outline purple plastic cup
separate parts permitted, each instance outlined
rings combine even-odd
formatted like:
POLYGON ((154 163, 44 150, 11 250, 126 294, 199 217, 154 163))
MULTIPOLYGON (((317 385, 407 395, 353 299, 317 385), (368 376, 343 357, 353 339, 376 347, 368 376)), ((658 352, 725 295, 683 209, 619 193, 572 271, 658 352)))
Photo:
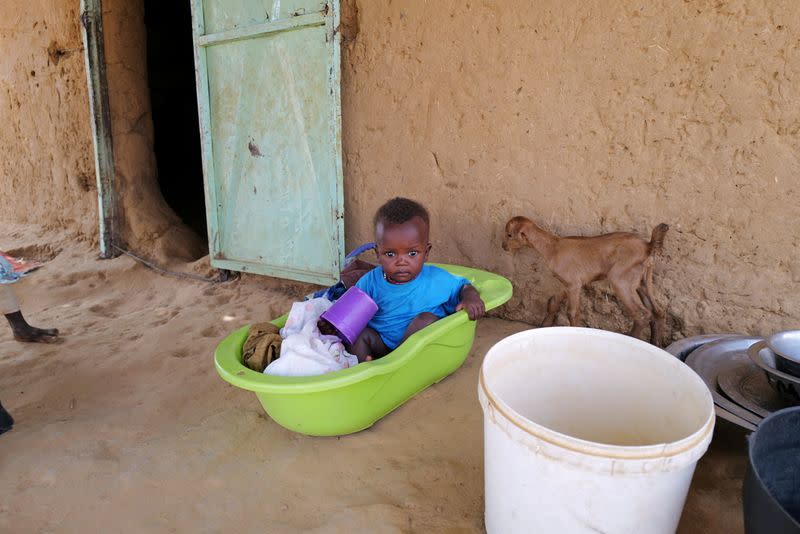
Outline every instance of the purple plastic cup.
POLYGON ((378 310, 378 306, 365 292, 354 286, 349 289, 327 310, 321 314, 320 318, 325 320, 335 328, 343 340, 352 345, 378 310))

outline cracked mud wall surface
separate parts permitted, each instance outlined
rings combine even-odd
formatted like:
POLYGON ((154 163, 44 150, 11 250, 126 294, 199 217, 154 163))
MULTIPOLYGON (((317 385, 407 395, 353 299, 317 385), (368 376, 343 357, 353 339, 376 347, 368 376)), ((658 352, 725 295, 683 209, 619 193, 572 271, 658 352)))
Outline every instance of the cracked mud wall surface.
POLYGON ((95 236, 97 223, 97 201, 82 39, 78 22, 80 2, 65 2, 58 0, 4 0, 0 5, 0 39, 3 51, 0 55, 0 144, 2 152, 0 159, 0 218, 22 222, 37 222, 53 228, 65 226, 74 228, 80 235, 95 236))
MULTIPOLYGON (((533 250, 511 255, 499 249, 504 221, 514 215, 526 215, 559 235, 628 230, 648 235, 660 221, 671 225, 656 271, 656 294, 668 312, 672 337, 707 331, 768 332, 800 323, 800 276, 798 187, 800 31, 800 4, 790 1, 653 1, 645 5, 607 1, 405 2, 343 0, 343 126, 348 249, 371 238, 371 214, 388 196, 405 195, 424 200, 433 214, 434 259, 476 266, 506 275, 515 283, 515 297, 501 315, 536 323, 543 317, 545 300, 560 287, 533 250)), ((96 239, 97 202, 77 1, 11 0, 0 3, 0 37, 5 49, 0 61, 0 141, 5 150, 0 169, 0 218, 73 228, 79 234, 96 239)), ((104 1, 104 18, 115 153, 127 242, 159 258, 193 255, 198 247, 165 204, 156 186, 145 62, 142 2, 104 1)), ((587 292, 583 307, 588 325, 625 331, 630 323, 606 288, 601 285, 587 292)))
MULTIPOLYGON (((0 206, 0 218, 22 222, 44 223, 48 227, 70 227, 79 235, 97 240, 98 206, 88 96, 78 1, 35 0, 25 1, 8 0, 0 3, 0 38, 4 52, 0 58, 0 78, 3 82, 0 97, 0 143, 5 148, 0 164, 0 192, 4 200, 0 206)), ((145 32, 142 3, 119 0, 105 0, 103 4, 107 75, 112 124, 116 179, 122 223, 121 231, 123 243, 164 262, 194 258, 202 254, 202 244, 180 221, 162 199, 157 182, 146 68, 145 32)))
MULTIPOLYGON (((586 235, 614 231, 635 231, 648 236, 658 222, 671 225, 656 271, 656 298, 668 308, 670 337, 707 331, 768 332, 800 324, 800 185, 800 4, 792 1, 656 1, 643 3, 569 0, 515 1, 366 2, 349 0, 344 6, 343 105, 348 249, 371 238, 370 216, 383 200, 398 194, 423 200, 433 214, 434 259, 477 266, 507 275, 515 284, 515 297, 501 314, 537 324, 543 318, 546 299, 560 287, 533 250, 510 256, 499 248, 505 220, 524 214, 555 233, 586 235)), ((606 287, 600 285, 586 293, 583 308, 588 325, 623 331, 631 325, 606 287)))

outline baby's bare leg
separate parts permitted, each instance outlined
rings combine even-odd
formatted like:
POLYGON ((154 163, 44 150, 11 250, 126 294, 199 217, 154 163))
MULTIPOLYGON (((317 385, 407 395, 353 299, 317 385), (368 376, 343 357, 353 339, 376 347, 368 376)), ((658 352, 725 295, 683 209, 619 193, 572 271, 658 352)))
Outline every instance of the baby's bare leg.
POLYGON ((424 312, 414 318, 408 327, 404 335, 403 340, 404 342, 410 336, 437 321, 439 319, 434 313, 424 312))
POLYGON ((378 333, 374 329, 367 327, 362 332, 350 348, 350 352, 358 357, 359 362, 362 362, 380 358, 384 356, 390 352, 378 333))

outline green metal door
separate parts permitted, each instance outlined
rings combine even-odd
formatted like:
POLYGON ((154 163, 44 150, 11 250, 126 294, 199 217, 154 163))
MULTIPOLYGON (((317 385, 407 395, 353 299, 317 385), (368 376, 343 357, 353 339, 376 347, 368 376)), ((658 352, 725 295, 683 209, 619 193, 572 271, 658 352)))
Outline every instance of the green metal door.
POLYGON ((344 253, 341 142, 339 0, 192 0, 195 54, 211 264, 218 268, 252 272, 303 281, 327 284, 337 280, 344 253))

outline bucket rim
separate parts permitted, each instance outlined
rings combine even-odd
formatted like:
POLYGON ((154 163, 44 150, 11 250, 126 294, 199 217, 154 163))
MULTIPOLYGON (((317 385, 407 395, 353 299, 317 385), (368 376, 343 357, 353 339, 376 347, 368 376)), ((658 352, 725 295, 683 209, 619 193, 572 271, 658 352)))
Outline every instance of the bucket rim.
POLYGON ((597 329, 580 327, 546 327, 525 330, 504 338, 491 347, 484 358, 479 375, 479 392, 481 397, 517 428, 537 439, 563 449, 580 454, 619 461, 639 461, 675 457, 691 452, 704 442, 708 444, 711 440, 716 418, 713 399, 705 383, 685 364, 664 350, 638 339, 622 334, 597 329), (617 445, 595 442, 565 434, 546 427, 523 416, 492 392, 486 384, 485 371, 486 362, 496 347, 512 342, 516 338, 525 337, 540 333, 551 333, 556 330, 563 332, 567 330, 603 337, 622 338, 655 353, 663 352, 664 356, 676 361, 690 372, 687 376, 704 390, 708 414, 705 420, 696 431, 681 439, 673 442, 634 446, 626 445, 617 445))

